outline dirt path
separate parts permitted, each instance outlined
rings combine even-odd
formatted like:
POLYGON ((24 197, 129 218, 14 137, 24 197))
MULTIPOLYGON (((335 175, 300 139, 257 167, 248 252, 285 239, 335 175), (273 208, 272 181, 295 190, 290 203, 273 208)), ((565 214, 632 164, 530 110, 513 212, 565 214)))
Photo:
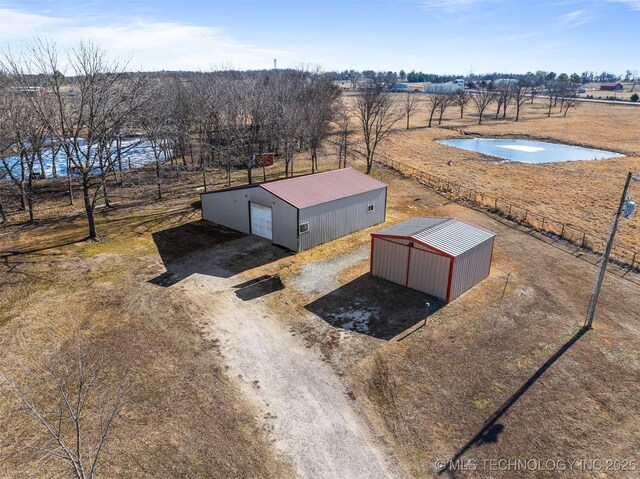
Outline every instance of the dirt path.
MULTIPOLYGON (((193 301, 202 309, 206 328, 211 336, 219 340, 222 353, 231 376, 239 379, 244 393, 257 407, 270 434, 277 446, 294 465, 297 477, 322 478, 370 478, 399 477, 393 459, 385 453, 383 444, 373 436, 355 410, 344 385, 316 350, 310 348, 270 312, 264 300, 260 297, 245 301, 236 296, 234 287, 244 280, 221 269, 205 274, 193 274, 179 284, 193 301)), ((255 237, 235 240, 214 252, 210 250, 192 256, 184 262, 187 270, 195 264, 217 264, 235 250, 249 248, 253 255, 265 254, 272 247, 257 241, 255 237)))

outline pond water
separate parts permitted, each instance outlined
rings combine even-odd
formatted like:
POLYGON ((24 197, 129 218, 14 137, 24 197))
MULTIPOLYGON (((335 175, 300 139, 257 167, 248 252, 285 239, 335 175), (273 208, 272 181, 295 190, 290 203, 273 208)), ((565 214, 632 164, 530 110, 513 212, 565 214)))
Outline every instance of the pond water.
POLYGON ((512 139, 496 139, 475 138, 471 139, 438 140, 437 143, 466 150, 473 151, 507 160, 529 163, 541 163, 604 159, 625 156, 620 154, 603 150, 593 149, 547 142, 512 139))
MULTIPOLYGON (((138 167, 149 162, 155 161, 155 159, 152 148, 148 141, 140 138, 123 139, 121 146, 122 169, 138 167)), ((52 176, 53 153, 50 146, 50 142, 45 142, 42 155, 45 177, 50 179, 52 176)), ((62 149, 56 152, 55 159, 56 168, 58 176, 63 177, 67 175, 67 159, 64 150, 62 149)), ((4 160, 9 168, 13 171, 16 176, 20 176, 20 160, 19 155, 13 155, 5 158, 4 160)), ((33 170, 40 174, 40 164, 37 160, 33 170)), ((84 141, 80 140, 79 147, 84 148, 84 141)), ((4 164, 0 162, 0 168, 4 168, 4 164)), ((160 158, 164 159, 164 155, 160 158)))

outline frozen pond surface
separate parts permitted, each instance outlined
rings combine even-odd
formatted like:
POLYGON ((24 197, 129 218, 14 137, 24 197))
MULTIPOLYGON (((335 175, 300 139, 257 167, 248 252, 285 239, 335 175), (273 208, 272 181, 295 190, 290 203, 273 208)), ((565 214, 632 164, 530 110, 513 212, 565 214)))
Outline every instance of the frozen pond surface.
MULTIPOLYGON (((122 140, 121 147, 121 160, 123 169, 138 167, 144 164, 155 160, 152 148, 147 140, 140 138, 128 138, 122 140)), ((52 177, 52 151, 50 146, 50 142, 46 142, 42 153, 42 157, 46 178, 52 177)), ((67 159, 64 150, 61 149, 56 152, 55 159, 57 174, 63 177, 67 175, 67 159)), ((16 176, 20 176, 20 160, 19 155, 12 155, 5 158, 8 167, 13 171, 16 176)), ((40 164, 37 160, 33 169, 40 174, 40 164)), ((81 140, 80 145, 81 149, 84 148, 84 141, 81 140)), ((115 147, 111 157, 115 158, 115 147)), ((0 161, 0 169, 4 166, 0 161)), ((162 160, 166 159, 164 155, 160 159, 162 160)))
POLYGON ((607 151, 539 141, 508 139, 486 139, 475 138, 471 139, 437 140, 437 143, 466 150, 473 151, 507 160, 529 163, 541 163, 604 159, 625 156, 620 154, 607 151))

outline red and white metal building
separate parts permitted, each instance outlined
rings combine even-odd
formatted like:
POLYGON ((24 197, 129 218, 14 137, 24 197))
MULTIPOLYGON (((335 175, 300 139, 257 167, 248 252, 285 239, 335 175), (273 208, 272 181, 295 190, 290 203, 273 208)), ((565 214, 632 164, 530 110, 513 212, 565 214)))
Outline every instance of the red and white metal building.
POLYGON ((352 168, 341 169, 208 192, 201 195, 203 219, 249 234, 260 236, 296 252, 302 251, 385 221, 387 185, 352 168))
POLYGON ((371 243, 370 271, 372 275, 415 289, 449 302, 456 298, 489 275, 493 252, 495 233, 454 218, 424 217, 415 217, 371 234, 371 243))

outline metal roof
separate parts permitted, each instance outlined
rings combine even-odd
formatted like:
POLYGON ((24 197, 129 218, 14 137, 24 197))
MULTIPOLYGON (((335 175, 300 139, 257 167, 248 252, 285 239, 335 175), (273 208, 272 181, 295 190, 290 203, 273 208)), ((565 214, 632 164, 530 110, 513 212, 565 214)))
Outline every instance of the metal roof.
POLYGON ((388 227, 373 234, 377 236, 387 236, 402 237, 415 240, 433 248, 455 257, 495 236, 495 233, 454 218, 420 217, 414 217, 404 222, 388 227))
POLYGON ((308 175, 284 179, 258 185, 297 208, 301 209, 386 187, 387 185, 364 174, 352 168, 346 168, 308 175))

